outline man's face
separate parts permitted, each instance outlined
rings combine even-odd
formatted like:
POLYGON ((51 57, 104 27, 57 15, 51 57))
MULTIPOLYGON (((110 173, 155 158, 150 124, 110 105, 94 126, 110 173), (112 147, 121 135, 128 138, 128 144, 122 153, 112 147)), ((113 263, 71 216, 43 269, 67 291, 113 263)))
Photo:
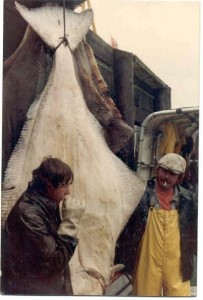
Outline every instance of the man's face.
POLYGON ((160 187, 166 190, 169 189, 174 186, 178 183, 179 176, 180 175, 175 173, 170 170, 164 168, 160 166, 159 166, 157 170, 157 180, 160 187))
POLYGON ((51 186, 48 189, 48 196, 54 201, 58 204, 63 200, 64 200, 65 196, 69 195, 70 193, 70 188, 69 184, 63 184, 65 185, 61 185, 57 188, 55 188, 51 186))

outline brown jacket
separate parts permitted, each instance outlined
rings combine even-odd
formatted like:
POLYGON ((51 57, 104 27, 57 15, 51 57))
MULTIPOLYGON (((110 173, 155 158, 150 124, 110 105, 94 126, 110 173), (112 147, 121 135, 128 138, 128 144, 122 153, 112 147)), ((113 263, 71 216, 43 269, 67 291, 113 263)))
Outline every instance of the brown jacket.
POLYGON ((53 201, 44 197, 29 187, 28 190, 22 195, 13 208, 8 216, 2 238, 2 290, 3 294, 20 295, 72 295, 72 290, 70 276, 70 272, 68 263, 72 255, 71 242, 71 237, 66 237, 66 240, 59 236, 57 232, 59 226, 61 222, 58 205, 53 201))

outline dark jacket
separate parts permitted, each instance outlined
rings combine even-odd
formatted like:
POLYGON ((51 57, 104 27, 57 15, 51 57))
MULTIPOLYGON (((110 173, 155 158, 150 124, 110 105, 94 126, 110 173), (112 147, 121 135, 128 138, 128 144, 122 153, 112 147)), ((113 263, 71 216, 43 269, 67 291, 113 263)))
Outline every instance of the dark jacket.
MULTIPOLYGON (((137 207, 131 216, 128 222, 120 236, 117 243, 116 254, 116 263, 121 263, 125 265, 125 272, 131 275, 136 264, 136 259, 138 255, 140 242, 145 231, 146 226, 147 222, 148 214, 150 207, 150 202, 155 183, 155 179, 153 179, 148 181, 147 187, 144 194, 141 199, 137 207)), ((193 257, 197 252, 197 209, 196 204, 193 198, 193 194, 179 185, 177 185, 179 202, 178 208, 179 218, 180 237, 181 257, 181 269, 183 278, 183 282, 191 279, 193 274, 193 257)))
POLYGON ((4 294, 39 295, 72 295, 72 291, 69 267, 68 263, 72 255, 71 242, 71 237, 66 239, 61 238, 57 233, 58 228, 61 221, 59 211, 59 206, 53 201, 44 197, 41 194, 29 188, 20 198, 11 211, 6 222, 5 229, 2 234, 2 291, 4 294))

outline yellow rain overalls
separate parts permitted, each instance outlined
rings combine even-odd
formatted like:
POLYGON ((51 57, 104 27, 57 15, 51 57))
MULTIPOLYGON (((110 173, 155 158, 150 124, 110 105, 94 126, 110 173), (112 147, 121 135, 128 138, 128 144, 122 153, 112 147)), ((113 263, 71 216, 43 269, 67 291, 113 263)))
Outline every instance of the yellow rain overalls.
POLYGON ((190 281, 182 282, 180 259, 180 243, 179 220, 179 216, 176 209, 168 210, 154 208, 149 210, 148 219, 146 229, 141 242, 140 249, 140 253, 133 281, 133 295, 140 296, 190 296, 190 281))

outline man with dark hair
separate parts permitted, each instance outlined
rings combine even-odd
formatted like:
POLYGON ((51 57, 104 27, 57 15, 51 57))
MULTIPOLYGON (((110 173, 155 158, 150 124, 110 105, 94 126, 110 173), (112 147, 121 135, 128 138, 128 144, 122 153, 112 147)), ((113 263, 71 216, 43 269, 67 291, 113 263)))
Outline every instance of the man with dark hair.
POLYGON ((73 238, 70 236, 63 237, 58 234, 58 231, 61 221, 59 210, 59 204, 66 196, 70 194, 69 187, 73 180, 73 174, 71 168, 61 160, 56 158, 48 157, 43 160, 39 167, 32 172, 32 180, 28 185, 27 190, 23 193, 10 212, 6 221, 5 227, 2 240, 2 289, 3 294, 18 295, 72 295, 72 291, 69 266, 69 262, 73 253, 73 238))

